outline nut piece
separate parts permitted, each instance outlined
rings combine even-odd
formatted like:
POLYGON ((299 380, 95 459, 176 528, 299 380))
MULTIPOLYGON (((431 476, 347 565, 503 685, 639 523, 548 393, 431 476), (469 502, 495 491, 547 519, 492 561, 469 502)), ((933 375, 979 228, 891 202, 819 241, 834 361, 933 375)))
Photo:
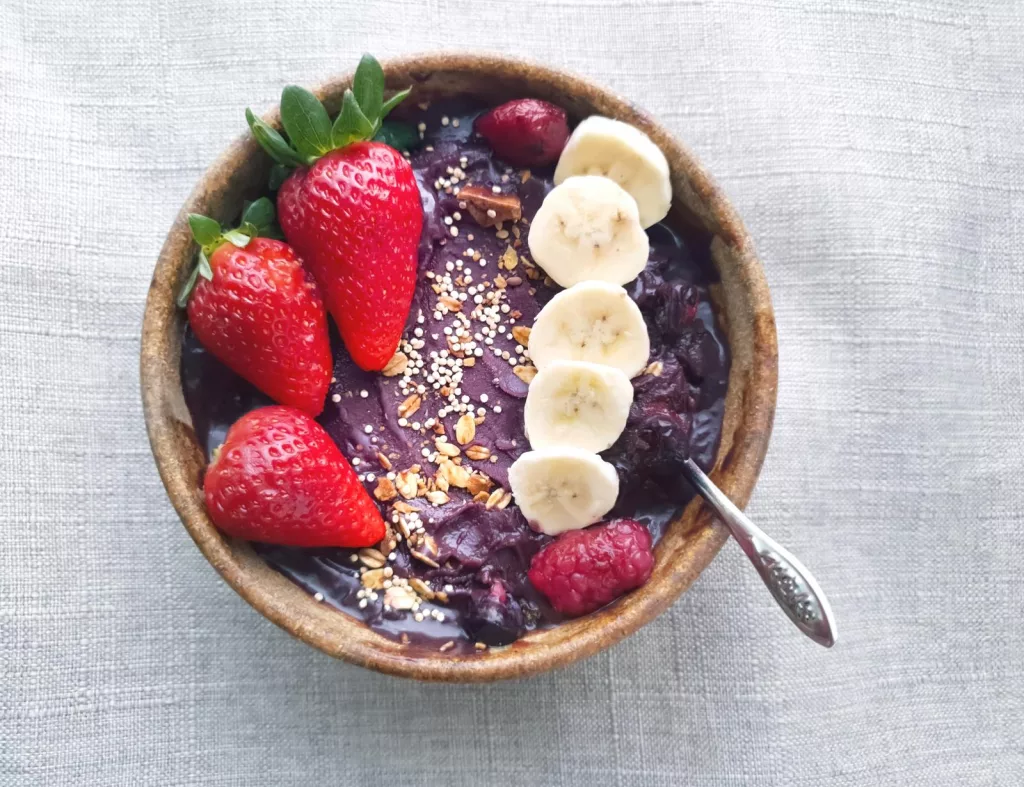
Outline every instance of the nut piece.
POLYGON ((537 370, 535 366, 521 366, 515 366, 513 370, 514 374, 528 386, 537 374, 537 370))
POLYGON ((439 568, 440 566, 436 561, 424 552, 414 549, 409 552, 414 558, 433 568, 439 568))
POLYGON ((518 266, 519 258, 512 246, 508 246, 499 261, 499 267, 503 267, 507 270, 512 271, 518 266))
POLYGON ((419 410, 422 402, 422 399, 420 395, 414 393, 405 399, 399 406, 397 412, 400 417, 407 417, 412 415, 419 410))
POLYGON ((448 492, 450 487, 449 481, 441 470, 438 470, 434 477, 434 485, 437 490, 444 492, 448 492))
POLYGON ((397 548, 398 540, 390 524, 385 524, 385 535, 380 543, 379 548, 382 554, 388 555, 397 548))
POLYGON ((396 512, 404 514, 408 514, 417 512, 417 509, 404 501, 398 501, 393 504, 392 509, 396 512))
POLYGON ((483 227, 499 226, 506 221, 518 221, 522 215, 521 201, 516 194, 494 194, 492 190, 482 185, 468 185, 459 191, 459 200, 465 202, 467 211, 476 223, 483 227))
POLYGON ((486 502, 485 506, 488 511, 496 507, 503 500, 505 493, 505 489, 499 488, 491 492, 486 502))
POLYGON ((524 347, 528 346, 531 333, 532 332, 530 327, 521 325, 515 325, 512 329, 511 333, 513 338, 516 342, 524 347))
POLYGON ((421 579, 417 578, 412 578, 408 580, 410 586, 419 596, 428 601, 433 600, 435 596, 435 594, 428 584, 421 579))
POLYGON ((501 290, 506 288, 508 283, 505 277, 500 274, 495 274, 494 280, 494 284, 497 289, 501 290))
POLYGON ((486 503, 489 497, 488 491, 481 491, 473 496, 473 501, 479 503, 486 503))
POLYGON ((399 351, 392 357, 382 371, 383 375, 389 377, 396 376, 403 373, 406 369, 408 365, 408 358, 403 352, 399 351))
POLYGON ((438 453, 448 457, 457 457, 460 453, 460 449, 456 445, 444 440, 437 438, 435 441, 435 447, 438 453))
POLYGON ((452 486, 464 489, 468 487, 471 476, 470 471, 463 467, 452 463, 446 463, 444 470, 445 477, 452 486))
POLYGON ((428 492, 425 496, 432 505, 437 506, 441 506, 449 502, 449 496, 443 491, 437 490, 432 492, 428 492))
POLYGON ((373 492, 374 496, 378 501, 385 502, 392 500, 397 496, 397 490, 394 483, 389 479, 385 477, 378 478, 377 485, 373 492))
POLYGON ((358 556, 361 563, 371 569, 381 568, 386 565, 387 560, 385 555, 379 551, 373 548, 363 548, 358 551, 358 556))
POLYGON ((474 439, 476 431, 476 426, 474 417, 468 413, 464 413, 459 419, 456 425, 455 432, 456 439, 460 445, 464 445, 468 444, 474 439))
POLYGON ((381 589, 386 578, 384 568, 369 570, 361 575, 361 583, 365 588, 374 590, 381 589))
POLYGON ((645 370, 645 374, 655 376, 660 376, 663 372, 664 366, 662 361, 658 360, 651 363, 645 370))
POLYGON ((473 461, 483 461, 489 458, 491 454, 490 449, 482 445, 471 445, 466 450, 466 457, 473 461))
POLYGON ((411 499, 417 496, 417 492, 420 479, 418 474, 410 470, 406 470, 398 474, 395 481, 396 488, 400 495, 406 499, 411 499))
POLYGON ((482 493, 487 494, 493 485, 493 480, 483 473, 473 473, 470 478, 467 487, 469 493, 476 496, 482 493))
POLYGON ((462 302, 447 295, 439 297, 439 303, 445 306, 450 312, 460 312, 463 306, 462 302))

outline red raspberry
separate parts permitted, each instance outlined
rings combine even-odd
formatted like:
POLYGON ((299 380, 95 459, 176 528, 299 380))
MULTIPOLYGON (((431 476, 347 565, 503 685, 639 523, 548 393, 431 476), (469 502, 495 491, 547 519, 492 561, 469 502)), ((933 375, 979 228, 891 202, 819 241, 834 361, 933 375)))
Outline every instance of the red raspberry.
POLYGON ((565 110, 547 102, 535 99, 519 99, 504 104, 479 117, 476 121, 475 128, 488 142, 499 157, 516 166, 540 166, 555 163, 569 138, 569 130, 565 110))
POLYGON ((649 531, 635 520, 621 519, 583 530, 564 533, 533 557, 528 575, 537 589, 547 597, 554 608, 563 614, 574 617, 597 610, 626 592, 644 584, 650 576, 654 562, 649 531))

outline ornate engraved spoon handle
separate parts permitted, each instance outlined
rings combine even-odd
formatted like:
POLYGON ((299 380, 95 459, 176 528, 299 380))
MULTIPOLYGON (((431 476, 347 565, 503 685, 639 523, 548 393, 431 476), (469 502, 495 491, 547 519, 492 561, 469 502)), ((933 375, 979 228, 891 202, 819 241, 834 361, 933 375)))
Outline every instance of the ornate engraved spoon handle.
POLYGON ((724 523, 754 565, 771 594, 790 619, 804 634, 825 647, 830 647, 837 641, 837 629, 828 601, 812 575, 797 558, 767 535, 739 510, 690 458, 685 465, 692 484, 724 523))

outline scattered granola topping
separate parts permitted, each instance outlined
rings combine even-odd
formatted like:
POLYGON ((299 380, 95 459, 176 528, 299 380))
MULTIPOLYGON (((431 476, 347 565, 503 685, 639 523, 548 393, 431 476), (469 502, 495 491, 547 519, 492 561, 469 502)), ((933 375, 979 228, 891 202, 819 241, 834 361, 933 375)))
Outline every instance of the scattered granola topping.
POLYGON ((535 366, 516 365, 513 370, 516 376, 525 383, 529 384, 537 374, 537 370, 535 366))
POLYGON ((478 185, 469 185, 462 189, 460 193, 461 201, 466 205, 466 209, 475 222, 483 227, 499 227, 506 222, 515 222, 520 220, 522 216, 522 209, 521 202, 518 196, 514 194, 502 194, 478 185))
POLYGON ((403 373, 406 369, 408 365, 408 357, 400 351, 395 354, 382 371, 382 374, 389 377, 396 376, 403 373))
POLYGON ((476 428, 474 417, 468 413, 464 413, 460 418, 456 425, 456 438, 460 445, 465 445, 471 442, 475 436, 476 428))

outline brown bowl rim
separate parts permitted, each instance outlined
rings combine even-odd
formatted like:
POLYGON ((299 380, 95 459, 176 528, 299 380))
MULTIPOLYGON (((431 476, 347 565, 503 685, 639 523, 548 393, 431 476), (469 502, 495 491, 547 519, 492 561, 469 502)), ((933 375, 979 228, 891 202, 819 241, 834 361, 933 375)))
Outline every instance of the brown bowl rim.
MULTIPOLYGON (((187 233, 187 213, 208 210, 207 185, 219 178, 228 178, 257 149, 247 133, 238 138, 205 172, 174 221, 155 268, 144 314, 140 360, 141 387, 145 420, 157 467, 170 499, 194 542, 223 578, 255 609, 289 633, 334 657, 387 674, 430 681, 479 682, 527 676, 570 664, 612 646, 658 616, 690 586, 728 538, 727 530, 702 508, 692 511, 695 523, 687 538, 688 564, 673 567, 660 552, 655 574, 648 583, 609 608, 549 630, 531 633, 512 646, 459 657, 417 649, 407 651, 343 613, 327 610, 294 585, 268 570, 254 573, 241 564, 228 541, 216 530, 205 513, 197 478, 188 478, 181 456, 181 413, 168 392, 181 386, 173 343, 179 339, 173 296, 180 280, 182 233, 187 233), (296 614, 294 592, 305 594, 306 606, 296 614), (550 637, 550 632, 572 627, 571 636, 550 637)), ((744 225, 726 198, 692 153, 656 120, 613 92, 582 77, 552 67, 493 54, 432 52, 382 61, 390 84, 393 76, 465 71, 510 74, 524 80, 539 80, 567 95, 595 99, 615 116, 642 128, 662 147, 674 168, 679 167, 719 228, 717 235, 727 241, 739 267, 738 277, 752 312, 754 350, 735 439, 724 457, 720 448, 712 478, 742 508, 750 498, 766 453, 774 417, 777 383, 777 341, 771 300, 763 270, 744 225)), ((321 84, 317 95, 336 95, 351 82, 351 72, 321 84)), ((275 108, 264 117, 276 126, 280 118, 275 108)))

